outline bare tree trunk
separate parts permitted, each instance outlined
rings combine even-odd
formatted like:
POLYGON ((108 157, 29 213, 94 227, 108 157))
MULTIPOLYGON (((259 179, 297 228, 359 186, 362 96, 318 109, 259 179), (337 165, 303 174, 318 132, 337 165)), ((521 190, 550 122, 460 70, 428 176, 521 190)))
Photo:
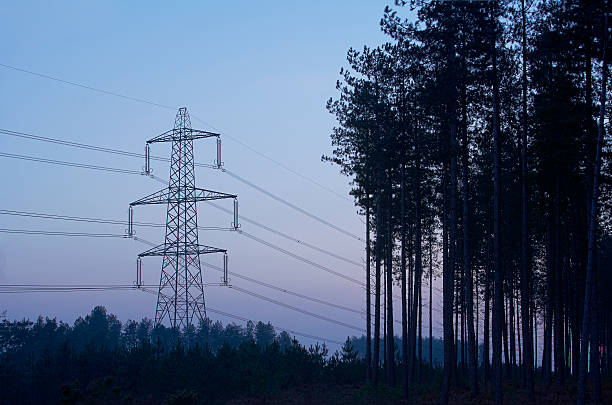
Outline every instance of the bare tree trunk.
MULTIPOLYGON (((595 126, 591 125, 593 116, 592 71, 592 37, 593 31, 592 16, 592 8, 596 7, 596 2, 592 2, 591 6, 586 9, 584 14, 586 31, 585 40, 585 99, 587 115, 586 117, 587 123, 585 144, 587 150, 585 162, 586 210, 586 216, 587 228, 590 216, 592 203, 593 179, 592 175, 594 168, 594 164, 597 135, 597 130, 595 126)), ((580 352, 580 334, 582 310, 584 306, 584 302, 579 302, 577 293, 576 298, 577 304, 575 309, 576 319, 574 330, 574 340, 573 344, 574 352, 574 374, 579 376, 580 352)), ((585 237, 587 246, 584 250, 584 265, 586 271, 586 266, 588 250, 588 230, 586 228, 587 234, 585 237)), ((577 279, 576 284, 576 289, 581 288, 585 288, 585 286, 579 285, 577 279)), ((579 278, 576 274, 575 279, 579 278)))
POLYGON ((524 386, 527 390, 528 398, 533 400, 534 392, 534 375, 532 339, 533 331, 529 325, 531 318, 529 311, 531 303, 531 271, 528 257, 529 243, 528 237, 527 176, 527 68, 526 64, 527 54, 526 15, 525 0, 521 0, 522 30, 522 105, 521 128, 521 244, 521 313, 523 337, 523 353, 522 366, 524 381, 524 386))
POLYGON ((411 318, 410 337, 410 360, 409 358, 410 367, 409 371, 410 375, 410 381, 414 382, 414 373, 415 369, 414 362, 416 358, 416 343, 417 321, 420 293, 421 285, 422 263, 422 250, 421 213, 420 166, 420 149, 418 145, 418 141, 416 141, 416 148, 415 152, 416 157, 415 178, 415 231, 415 269, 414 276, 413 299, 411 318))
POLYGON ((387 254, 386 258, 387 272, 386 276, 387 278, 387 315, 386 319, 387 325, 387 360, 388 382, 391 387, 395 387, 395 360, 394 356, 395 352, 394 348, 393 301, 393 276, 392 271, 393 265, 392 261, 393 239, 392 229, 391 198, 392 189, 389 183, 389 195, 387 223, 387 254))
POLYGON ((491 46, 493 69, 492 75, 493 85, 493 179, 493 197, 494 257, 494 285, 493 308, 493 357, 492 361, 493 369, 493 382, 495 397, 495 405, 503 404, 502 381, 502 366, 501 362, 502 350, 502 333, 504 320, 503 301, 503 282, 500 252, 501 231, 500 226, 500 196, 501 192, 500 181, 501 173, 500 162, 499 117, 500 113, 499 100, 499 89, 497 73, 497 55, 496 51, 497 37, 497 29, 496 2, 491 2, 492 40, 491 46))
MULTIPOLYGON (((490 304, 490 253, 488 253, 487 262, 485 269, 484 307, 483 344, 483 374, 484 386, 488 385, 490 377, 490 304)), ((487 250, 490 251, 490 242, 487 241, 487 250)))
POLYGON ((511 367, 509 355, 509 348, 508 344, 509 340, 509 335, 508 331, 509 327, 509 319, 508 321, 509 315, 508 306, 506 296, 503 299, 504 304, 503 309, 503 345, 504 361, 506 377, 510 378, 511 374, 511 367))
MULTIPOLYGON (((522 356, 521 335, 521 329, 520 327, 521 323, 521 319, 519 313, 520 311, 518 310, 520 306, 518 300, 519 302, 518 296, 514 299, 516 299, 515 304, 517 309, 516 314, 516 322, 515 324, 517 340, 518 357, 518 361, 519 369, 522 362, 522 356)), ((521 375, 522 377, 522 373, 521 371, 521 375)))
POLYGON ((423 353, 422 330, 422 287, 419 291, 419 302, 418 325, 418 370, 417 379, 419 382, 422 378, 423 353))
POLYGON ((457 160, 456 156, 457 146, 456 87, 454 78, 455 60, 455 45, 451 42, 448 46, 447 66, 451 70, 449 87, 450 93, 448 106, 450 139, 449 158, 450 162, 449 181, 449 187, 448 262, 444 269, 443 282, 443 315, 444 337, 444 371, 440 403, 447 405, 451 381, 455 374, 456 366, 456 351, 454 346, 453 319, 453 304, 455 291, 454 284, 454 273, 456 246, 456 212, 457 160))
MULTIPOLYGON (((599 317, 597 307, 598 309, 597 300, 597 288, 595 287, 593 292, 591 310, 591 332, 590 368, 589 373, 592 382, 593 402, 597 403, 601 403, 601 386, 600 363, 599 333, 598 324, 598 319, 599 317)), ((597 280, 597 271, 595 270, 594 278, 597 280)))
POLYGON ((369 194, 366 198, 368 202, 366 206, 366 379, 369 384, 372 380, 372 356, 371 325, 371 278, 370 273, 371 273, 370 240, 370 217, 369 194))
MULTIPOLYGON (((533 333, 534 343, 533 347, 534 347, 533 357, 534 361, 533 365, 534 369, 534 374, 537 369, 538 347, 538 323, 537 316, 535 308, 535 304, 532 303, 532 329, 533 333)), ((535 379, 535 374, 534 377, 535 379)))
POLYGON ((453 328, 452 324, 453 318, 453 298, 454 292, 452 268, 449 257, 450 246, 449 245, 449 232, 450 224, 447 207, 448 195, 447 165, 445 164, 443 176, 443 244, 443 335, 444 353, 443 376, 440 401, 441 405, 447 405, 450 387, 453 374, 452 370, 454 353, 453 348, 453 328))
MULTIPOLYGON (((596 324, 595 303, 595 260, 596 238, 598 206, 601 157, 605 131, 604 120, 606 104, 608 71, 607 66, 608 18, 608 1, 605 1, 604 18, 602 69, 602 86, 600 96, 600 106, 597 143, 593 175, 593 188, 588 228, 588 245, 585 296, 581 334, 581 347, 577 402, 578 405, 583 405, 585 401, 585 391, 587 366, 588 345, 590 341, 592 351, 598 352, 598 344, 596 324)), ((591 373, 599 373, 598 357, 591 368, 591 373)), ((600 392, 594 392, 594 398, 600 398, 600 392)), ((594 382, 599 378, 595 376, 594 382)))
MULTIPOLYGON (((382 321, 383 337, 383 363, 382 367, 384 372, 386 381, 388 382, 387 355, 387 320, 387 267, 386 250, 384 250, 384 256, 382 263, 383 272, 382 276, 383 292, 383 317, 382 321)), ((387 249, 386 248, 383 242, 383 249, 387 249)))
POLYGON ((478 393, 477 366, 477 352, 476 339, 474 331, 473 282, 473 277, 471 265, 470 239, 469 228, 470 219, 469 196, 469 154, 467 126, 467 105, 465 83, 464 81, 461 88, 462 110, 462 134, 463 138, 462 153, 462 174, 463 196, 463 273, 464 277, 463 281, 465 310, 467 314, 467 331, 468 337, 467 352, 468 364, 470 379, 470 389, 473 394, 478 393))
POLYGON ((374 385, 377 386, 378 382, 380 358, 380 327, 381 283, 381 239, 382 235, 381 228, 382 216, 381 185, 382 169, 380 166, 380 162, 378 162, 377 173, 376 218, 376 231, 375 254, 375 276, 376 280, 375 291, 375 309, 374 342, 374 373, 373 377, 374 385))
POLYGON ((459 348, 460 331, 459 322, 459 300, 460 294, 458 285, 456 285, 454 294, 455 294, 454 298, 455 302, 454 314, 455 318, 455 326, 454 331, 455 329, 454 356, 453 360, 454 362, 454 372, 457 373, 457 368, 456 366, 460 359, 459 348))
POLYGON ((542 357, 542 374, 547 383, 550 383, 552 368, 552 341, 553 307, 553 296, 554 272, 553 255, 554 257, 552 238, 552 218, 549 218, 547 225, 547 266, 546 289, 546 299, 544 315, 544 345, 542 357))
POLYGON ((402 358, 403 362, 404 396, 408 399, 410 386, 409 373, 408 348, 408 335, 407 326, 408 316, 406 290, 407 285, 406 272, 406 259, 405 255, 406 243, 406 230, 405 207, 405 166, 402 164, 401 173, 400 191, 401 213, 401 275, 402 321, 402 358))
POLYGON ((474 281, 476 282, 475 289, 475 296, 476 302, 475 311, 476 315, 475 326, 475 341, 476 351, 475 355, 476 361, 476 366, 480 365, 479 343, 480 339, 480 300, 480 296, 478 286, 478 278, 474 281))
POLYGON ((516 365, 516 345, 515 322, 514 293, 514 281, 513 268, 509 273, 509 295, 507 300, 509 307, 509 316, 508 329, 510 348, 510 360, 509 367, 511 367, 511 371, 510 375, 514 376, 514 372, 516 365))
POLYGON ((465 287, 464 289, 465 274, 463 266, 461 266, 460 283, 461 283, 458 289, 458 294, 457 298, 458 304, 457 315, 460 315, 460 329, 461 351, 460 361, 461 365, 461 371, 464 375, 466 371, 466 359, 465 318, 465 304, 464 300, 465 296, 465 287))
POLYGON ((557 176, 556 180, 554 204, 554 230, 553 234, 554 240, 554 266, 555 282, 554 287, 555 291, 554 298, 554 322, 553 326, 554 332, 554 366, 557 383, 562 386, 565 382, 564 367, 563 317, 562 308, 562 285, 563 275, 561 263, 560 240, 561 225, 560 222, 560 180, 557 176))
POLYGON ((433 286, 433 238, 430 238, 429 245, 429 365, 433 370, 433 326, 433 316, 432 318, 433 308, 432 294, 433 286))

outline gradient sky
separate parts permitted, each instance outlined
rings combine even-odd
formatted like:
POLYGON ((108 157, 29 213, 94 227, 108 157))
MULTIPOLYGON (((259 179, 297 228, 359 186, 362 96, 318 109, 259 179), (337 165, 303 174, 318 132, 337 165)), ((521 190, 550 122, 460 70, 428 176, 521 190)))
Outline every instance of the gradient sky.
MULTIPOLYGON (((324 108, 327 98, 338 95, 334 87, 348 48, 376 45, 386 40, 378 25, 387 1, 362 1, 305 1, 161 2, 152 7, 151 2, 1 2, 0 7, 0 35, 3 39, 0 63, 171 106, 187 106, 195 128, 212 130, 192 117, 196 116, 228 135, 345 195, 350 187, 337 168, 321 162, 321 155, 332 151, 329 136, 335 120, 324 108)), ((146 140, 171 128, 176 111, 105 95, 0 67, 0 128, 132 151, 141 153, 146 140)), ((2 185, 2 209, 118 219, 125 219, 129 202, 160 189, 162 185, 142 176, 108 173, 0 158, 2 185)), ((136 255, 148 247, 131 240, 76 238, 0 234, 0 283, 130 283, 134 280, 136 255)), ((229 249, 230 270, 307 294, 357 308, 364 308, 361 288, 263 246, 236 233, 202 231, 199 242, 229 249)), ((355 234, 362 235, 365 228, 352 203, 289 173, 225 136, 222 157, 227 169, 355 234)), ((358 261, 363 259, 363 245, 265 196, 219 171, 197 168, 196 181, 200 187, 239 194, 241 214, 279 230, 358 261)), ((71 322, 101 303, 123 320, 154 316, 155 297, 135 291, 58 294, 0 294, 0 311, 7 309, 8 318, 35 317, 42 314, 71 322)), ((206 290, 207 304, 234 314, 338 340, 357 332, 287 310, 224 287, 211 287, 206 290)), ((142 160, 64 147, 0 135, 0 151, 90 164, 140 170, 142 160)), ((0 227, 103 233, 123 233, 123 226, 72 223, 0 215, 0 227)), ((363 280, 363 270, 290 242, 243 222, 244 230, 350 276, 363 280)), ((236 285, 361 327, 365 323, 358 315, 333 310, 235 279, 236 285)), ((205 204, 198 205, 200 226, 228 226, 233 218, 205 204)), ((136 207, 135 220, 164 222, 166 207, 136 207)), ((143 282, 154 285, 159 279, 161 259, 144 259, 143 282)), ((215 159, 214 141, 201 140, 196 143, 196 161, 210 163, 215 159)), ((163 229, 137 229, 138 235, 156 243, 163 241, 163 229)), ((152 162, 156 176, 168 178, 168 163, 152 162)), ((169 144, 154 144, 152 154, 169 157, 169 144)), ((205 282, 218 282, 220 273, 203 267, 205 282)), ((202 259, 220 265, 223 258, 210 256, 202 259)))

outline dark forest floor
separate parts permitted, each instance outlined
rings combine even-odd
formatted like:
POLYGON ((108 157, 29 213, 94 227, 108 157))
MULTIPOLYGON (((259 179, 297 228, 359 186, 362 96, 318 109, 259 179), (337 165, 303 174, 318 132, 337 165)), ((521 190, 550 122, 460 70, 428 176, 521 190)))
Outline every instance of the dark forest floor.
MULTIPOLYGON (((386 388, 381 388, 377 394, 371 387, 342 386, 324 385, 319 384, 303 386, 275 393, 253 397, 237 398, 226 403, 230 405, 304 405, 309 404, 332 405, 350 404, 359 405, 408 404, 409 402, 404 399, 400 390, 393 390, 386 388)), ((541 405, 572 405, 576 403, 576 383, 569 383, 562 387, 554 384, 547 388, 541 385, 536 386, 536 392, 535 401, 530 403, 541 405)), ((493 403, 493 396, 491 391, 483 392, 474 398, 467 389, 456 388, 451 393, 449 404, 458 405, 484 405, 493 403)), ((504 386, 504 404, 508 405, 529 404, 525 392, 513 384, 509 383, 504 386)), ((440 394, 435 390, 415 394, 413 403, 420 405, 438 404, 440 394)), ((602 405, 612 405, 612 381, 606 381, 603 385, 602 405)))

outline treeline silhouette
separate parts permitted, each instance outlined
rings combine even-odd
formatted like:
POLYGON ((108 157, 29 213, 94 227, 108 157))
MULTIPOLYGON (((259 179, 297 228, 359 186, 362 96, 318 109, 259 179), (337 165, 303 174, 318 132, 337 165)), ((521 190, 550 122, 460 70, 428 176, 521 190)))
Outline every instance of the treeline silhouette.
POLYGON ((607 289, 612 283, 611 269, 612 233, 611 208, 612 160, 608 73, 610 46, 609 1, 518 0, 464 1, 395 1, 395 8, 387 7, 379 25, 390 41, 379 46, 347 51, 348 68, 341 70, 336 95, 326 106, 338 122, 331 135, 333 154, 322 159, 336 164, 351 180, 354 201, 366 219, 366 368, 369 382, 378 387, 382 376, 389 386, 397 386, 396 367, 401 366, 401 383, 408 398, 418 383, 422 335, 432 336, 431 322, 423 331, 423 318, 432 320, 433 280, 442 275, 442 314, 444 349, 444 371, 439 400, 446 405, 452 390, 469 390, 473 397, 492 388, 497 405, 503 404, 503 380, 520 385, 528 401, 535 400, 535 381, 562 388, 577 381, 577 393, 571 396, 580 405, 588 398, 597 403, 602 401, 602 376, 609 376, 612 363, 612 299, 607 289), (402 358, 397 362, 394 351, 384 349, 395 345, 395 314, 401 314, 402 358), (401 17, 409 7, 412 17, 401 17))
POLYGON ((35 322, 4 320, 0 325, 0 404, 88 404, 121 403, 158 403, 192 404, 226 400, 233 397, 259 395, 305 384, 357 384, 363 382, 364 370, 363 362, 349 337, 339 351, 331 353, 325 344, 316 344, 306 348, 284 331, 277 335, 271 323, 250 322, 244 327, 231 323, 226 325, 206 319, 196 327, 181 331, 161 325, 154 327, 152 321, 146 318, 139 322, 129 320, 123 324, 103 307, 98 305, 88 316, 78 318, 72 325, 53 319, 38 318, 35 322))

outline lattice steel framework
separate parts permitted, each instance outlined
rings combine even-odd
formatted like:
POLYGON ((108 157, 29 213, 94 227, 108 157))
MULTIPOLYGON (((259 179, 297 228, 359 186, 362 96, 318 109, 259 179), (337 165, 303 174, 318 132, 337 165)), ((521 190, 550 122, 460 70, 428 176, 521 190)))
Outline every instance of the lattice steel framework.
MULTIPOLYGON (((159 325, 167 319, 172 327, 182 328, 193 324, 194 317, 199 321, 205 318, 206 314, 200 255, 211 253, 226 253, 226 250, 200 244, 198 237, 197 210, 196 203, 202 201, 231 198, 236 199, 236 195, 227 194, 199 188, 195 184, 193 140, 214 137, 219 138, 220 134, 191 128, 190 118, 186 108, 182 106, 177 113, 173 129, 147 141, 146 152, 146 173, 150 171, 148 160, 150 143, 171 142, 172 146, 169 187, 130 203, 130 215, 133 206, 149 204, 167 204, 167 213, 165 242, 139 254, 139 258, 150 256, 163 256, 154 324, 159 325)), ((222 162, 217 162, 219 168, 222 162)))

